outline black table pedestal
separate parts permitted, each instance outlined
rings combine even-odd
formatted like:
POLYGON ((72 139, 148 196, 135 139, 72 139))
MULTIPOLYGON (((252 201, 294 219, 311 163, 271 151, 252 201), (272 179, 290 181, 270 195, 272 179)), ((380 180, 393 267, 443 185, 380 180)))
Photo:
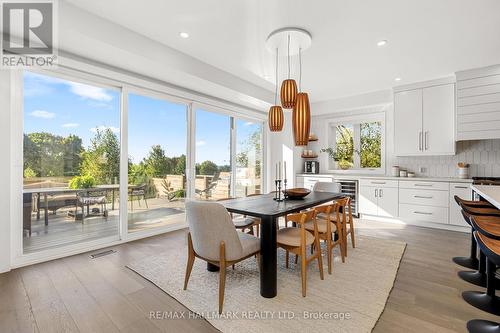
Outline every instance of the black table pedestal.
POLYGON ((260 279, 260 288, 261 296, 268 298, 274 298, 277 294, 277 253, 276 240, 277 236, 276 223, 277 223, 276 218, 269 217, 261 218, 261 242, 260 279))
POLYGON ((220 270, 220 268, 216 265, 212 264, 208 262, 207 263, 207 271, 214 272, 216 272, 220 270))
POLYGON ((485 320, 481 320, 475 319, 477 320, 472 320, 467 323, 467 326, 468 332, 475 333, 500 333, 500 326, 498 323, 490 321, 485 320))

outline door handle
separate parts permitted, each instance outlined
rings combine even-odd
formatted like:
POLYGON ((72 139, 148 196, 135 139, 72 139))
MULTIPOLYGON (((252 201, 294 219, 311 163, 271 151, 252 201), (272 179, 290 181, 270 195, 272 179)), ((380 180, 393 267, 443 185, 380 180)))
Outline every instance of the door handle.
POLYGON ((378 189, 375 189, 375 197, 378 197, 378 189))
POLYGON ((379 189, 379 197, 383 197, 383 190, 381 189, 379 189))
POLYGON ((419 130, 418 146, 418 150, 421 151, 422 149, 422 132, 420 131, 419 130))
POLYGON ((428 150, 428 137, 429 131, 425 131, 424 140, 424 144, 425 150, 428 150))

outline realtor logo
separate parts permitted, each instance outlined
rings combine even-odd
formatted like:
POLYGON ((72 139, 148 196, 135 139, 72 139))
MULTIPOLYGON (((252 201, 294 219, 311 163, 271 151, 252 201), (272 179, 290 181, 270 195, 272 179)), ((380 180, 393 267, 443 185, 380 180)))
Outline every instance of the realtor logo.
POLYGON ((2 67, 12 68, 19 67, 54 67, 57 57, 55 53, 57 49, 55 43, 55 3, 51 0, 24 2, 12 0, 8 1, 1 1, 2 35, 2 55, 1 63, 2 67))

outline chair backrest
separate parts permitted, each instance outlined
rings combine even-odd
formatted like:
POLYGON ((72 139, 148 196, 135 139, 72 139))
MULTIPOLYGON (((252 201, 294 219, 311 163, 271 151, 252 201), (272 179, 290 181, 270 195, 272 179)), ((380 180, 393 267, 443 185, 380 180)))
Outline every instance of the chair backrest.
POLYGON ((243 252, 242 246, 238 235, 228 211, 220 203, 203 201, 187 201, 186 205, 187 219, 192 239, 194 251, 200 256, 206 259, 217 261, 220 257, 220 244, 222 240, 225 244, 226 259, 239 258, 243 252))
POLYGON ((335 182, 316 182, 313 188, 313 191, 320 192, 329 192, 338 193, 341 191, 340 184, 335 182))

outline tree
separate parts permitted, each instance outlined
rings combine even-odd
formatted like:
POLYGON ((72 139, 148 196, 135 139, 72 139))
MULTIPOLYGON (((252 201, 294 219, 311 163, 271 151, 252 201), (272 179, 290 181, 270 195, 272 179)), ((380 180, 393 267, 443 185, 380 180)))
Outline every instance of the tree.
POLYGON ((117 135, 107 128, 105 129, 97 129, 95 136, 91 140, 91 144, 87 151, 83 152, 82 156, 81 173, 82 176, 93 176, 96 180, 97 184, 104 184, 113 182, 119 178, 120 146, 117 135))
POLYGON ((236 167, 242 168, 246 168, 255 167, 255 175, 260 177, 261 170, 262 150, 261 146, 262 140, 262 129, 256 129, 246 140, 240 143, 241 150, 236 156, 236 167), (254 158, 250 158, 251 155, 254 158))
POLYGON ((361 167, 376 168, 381 168, 381 143, 382 139, 381 130, 381 122, 372 122, 370 123, 362 123, 360 126, 361 137, 360 138, 360 151, 361 167))
POLYGON ((72 176, 78 174, 81 162, 81 154, 83 150, 81 138, 74 135, 70 135, 66 138, 64 137, 44 132, 24 134, 23 145, 24 170, 31 169, 27 174, 37 177, 60 176, 72 176))
POLYGON ((143 162, 145 166, 146 172, 149 176, 154 177, 164 177, 171 172, 172 166, 171 160, 165 156, 165 152, 160 145, 153 145, 148 155, 143 162))
POLYGON ((199 165, 199 170, 198 174, 205 175, 215 175, 219 170, 219 168, 214 162, 206 160, 200 164, 199 165))
POLYGON ((172 158, 172 163, 174 167, 173 168, 172 173, 176 175, 184 175, 186 171, 186 155, 182 154, 181 156, 172 158))

